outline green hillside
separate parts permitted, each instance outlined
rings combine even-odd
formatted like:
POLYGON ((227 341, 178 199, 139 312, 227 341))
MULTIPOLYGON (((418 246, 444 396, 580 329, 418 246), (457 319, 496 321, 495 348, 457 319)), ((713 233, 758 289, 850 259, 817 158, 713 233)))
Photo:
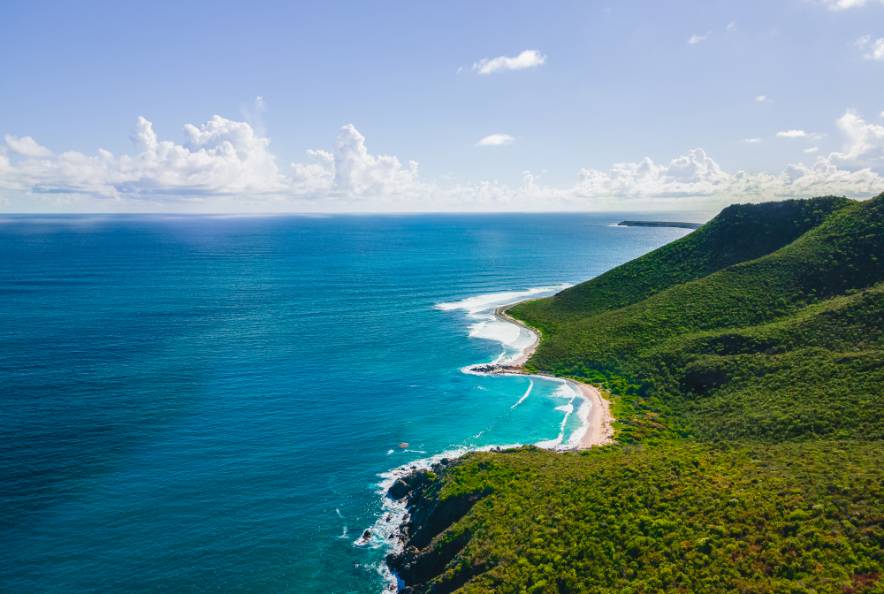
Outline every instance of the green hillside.
POLYGON ((577 378, 606 387, 611 395, 618 444, 581 453, 557 454, 528 448, 503 454, 475 454, 442 469, 442 478, 424 482, 419 489, 424 506, 447 511, 435 537, 398 560, 414 591, 446 592, 461 586, 467 591, 544 592, 862 592, 881 591, 884 505, 881 498, 884 410, 884 195, 864 203, 829 197, 800 201, 732 206, 688 236, 549 299, 519 304, 509 312, 541 331, 543 341, 528 366, 535 371, 577 378))

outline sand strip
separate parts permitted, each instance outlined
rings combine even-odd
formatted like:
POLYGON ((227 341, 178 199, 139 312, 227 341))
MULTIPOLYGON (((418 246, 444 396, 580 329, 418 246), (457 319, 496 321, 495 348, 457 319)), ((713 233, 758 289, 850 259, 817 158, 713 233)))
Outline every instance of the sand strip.
MULTIPOLYGON (((595 446, 613 443, 613 418, 608 400, 603 397, 598 387, 571 379, 567 379, 579 389, 582 396, 590 403, 591 407, 587 421, 587 428, 576 449, 586 449, 595 446)), ((533 342, 513 359, 507 362, 506 367, 501 367, 501 372, 507 373, 534 375, 561 380, 562 378, 528 373, 523 367, 536 350, 540 340, 538 332, 521 321, 509 315, 506 310, 510 305, 500 307, 495 310, 496 317, 526 329, 534 338, 533 342)))

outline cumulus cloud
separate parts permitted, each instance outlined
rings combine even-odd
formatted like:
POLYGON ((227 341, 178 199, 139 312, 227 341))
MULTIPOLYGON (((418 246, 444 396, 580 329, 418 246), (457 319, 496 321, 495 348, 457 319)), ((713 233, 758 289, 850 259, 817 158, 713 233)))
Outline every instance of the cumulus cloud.
MULTIPOLYGON (((702 149, 697 148, 667 163, 659 164, 648 158, 637 162, 619 163, 607 170, 584 169, 580 172, 574 193, 587 198, 599 198, 617 196, 627 198, 723 197, 729 200, 744 199, 750 200, 832 194, 845 194, 859 197, 876 195, 884 190, 884 126, 868 122, 853 111, 848 111, 835 122, 844 140, 844 150, 819 157, 811 164, 792 164, 779 173, 737 171, 733 173, 726 172, 702 149)), ((800 130, 787 130, 777 135, 788 138, 804 138, 812 135, 800 130)), ((804 152, 812 153, 819 149, 814 147, 804 152)))
POLYGON ((863 58, 867 60, 878 61, 884 62, 884 37, 880 38, 874 39, 869 35, 864 35, 855 42, 856 47, 862 51, 863 58))
POLYGON ((365 144, 365 137, 350 123, 341 128, 336 144, 335 159, 335 187, 339 190, 356 194, 383 193, 398 193, 410 189, 417 180, 418 164, 414 161, 410 161, 404 167, 396 156, 369 154, 365 144))
POLYGON ((725 201, 746 200, 759 200, 827 194, 846 194, 856 196, 872 196, 884 190, 884 177, 869 168, 850 170, 840 168, 833 159, 821 157, 814 164, 792 164, 779 173, 737 171, 733 173, 725 171, 701 149, 694 149, 664 165, 647 158, 638 162, 617 164, 605 171, 586 169, 581 171, 573 194, 587 200, 602 200, 617 197, 623 200, 682 198, 705 198, 725 201))
MULTIPOLYGON (((556 186, 544 184, 540 177, 526 170, 520 183, 513 185, 492 181, 454 184, 420 180, 418 163, 371 152, 363 135, 351 123, 342 127, 331 147, 309 150, 304 161, 278 169, 268 138, 256 133, 248 123, 231 121, 217 115, 204 124, 185 126, 183 142, 160 139, 150 121, 140 117, 131 136, 135 147, 131 155, 114 155, 102 149, 91 155, 73 151, 54 153, 28 137, 7 136, 0 148, 0 188, 21 193, 50 193, 54 196, 88 195, 100 200, 111 196, 124 205, 128 199, 175 200, 218 200, 209 204, 228 204, 228 212, 247 200, 264 200, 265 210, 521 210, 651 208, 694 200, 704 204, 806 196, 833 193, 859 197, 876 195, 884 189, 884 126, 866 120, 855 111, 847 111, 835 121, 843 147, 824 156, 812 148, 815 162, 791 164, 780 172, 727 171, 700 147, 663 162, 649 158, 617 163, 607 168, 587 167, 580 169, 573 183, 556 186)), ((798 131, 785 131, 787 137, 806 137, 798 131)), ((754 143, 761 139, 749 138, 745 142, 754 143)))
POLYGON ((484 75, 488 75, 502 71, 521 70, 538 67, 545 63, 547 57, 536 50, 525 50, 515 56, 500 56, 492 58, 484 58, 473 64, 473 70, 479 74, 484 75))
POLYGON ((589 196, 655 197, 706 196, 718 193, 727 183, 730 177, 700 148, 695 148, 665 164, 658 164, 648 157, 636 162, 617 163, 606 171, 594 169, 583 169, 579 172, 577 185, 575 189, 578 195, 589 196))
POLYGON ((877 170, 884 169, 884 126, 865 121, 856 111, 849 110, 835 122, 845 142, 843 150, 831 154, 830 158, 844 165, 855 167, 870 167, 877 170))
POLYGON ((312 160, 310 164, 293 164, 291 170, 292 185, 297 194, 315 197, 327 194, 348 197, 371 196, 396 196, 418 191, 418 163, 412 160, 403 165, 397 157, 386 155, 374 155, 369 152, 363 135, 350 123, 340 129, 333 152, 319 149, 307 151, 312 160))
POLYGON ((689 37, 687 41, 688 45, 696 45, 703 42, 709 38, 710 32, 703 34, 694 34, 689 37))
POLYGON ((495 133, 481 138, 475 145, 485 147, 492 146, 490 147, 503 146, 513 144, 515 138, 509 134, 499 133, 495 133))
POLYGON ((49 157, 53 152, 37 143, 31 136, 17 137, 9 134, 5 134, 4 139, 7 147, 14 153, 26 157, 49 157))
POLYGON ((769 101, 769 98, 765 95, 758 95, 755 97, 755 101, 759 103, 764 103, 769 101))
POLYGON ((818 152, 819 151, 819 147, 813 146, 815 147, 810 147, 803 150, 804 153, 809 154, 813 154, 818 152))
POLYGON ((248 124, 215 116, 200 127, 189 124, 184 127, 186 141, 182 143, 159 139, 150 121, 140 116, 131 137, 137 152, 132 155, 115 156, 102 148, 93 156, 72 150, 56 155, 29 137, 19 138, 7 135, 4 144, 12 156, 7 173, 0 182, 7 187, 25 188, 35 192, 68 193, 85 193, 109 196, 175 193, 186 195, 211 195, 242 192, 261 193, 279 190, 282 182, 273 157, 269 150, 270 139, 258 136, 248 124))

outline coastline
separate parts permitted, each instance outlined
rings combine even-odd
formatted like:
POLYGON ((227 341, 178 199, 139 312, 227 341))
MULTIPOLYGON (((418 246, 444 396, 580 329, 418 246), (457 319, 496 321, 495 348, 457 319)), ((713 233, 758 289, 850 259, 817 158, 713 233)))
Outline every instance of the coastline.
POLYGON ((578 430, 583 432, 577 444, 569 448, 555 448, 559 450, 575 449, 580 450, 613 443, 613 416, 610 409, 610 403, 601 393, 598 387, 571 379, 542 374, 532 373, 525 370, 524 366, 533 355, 540 343, 540 336, 539 332, 507 313, 508 308, 528 300, 497 307, 493 313, 497 319, 516 325, 531 334, 533 338, 532 342, 517 355, 503 364, 485 364, 482 368, 472 367, 473 372, 496 375, 523 375, 567 382, 578 391, 581 397, 590 407, 582 428, 578 430))
MULTIPOLYGON (((382 474, 378 489, 382 499, 382 514, 375 523, 353 542, 355 546, 388 547, 385 562, 378 568, 386 583, 385 592, 399 592, 404 584, 398 573, 403 557, 409 555, 406 547, 415 524, 413 495, 425 481, 427 474, 441 471, 457 458, 474 451, 501 451, 527 445, 517 443, 449 450, 399 466, 382 474)), ((558 452, 572 452, 613 443, 613 418, 608 401, 597 387, 573 379, 529 372, 523 367, 536 351, 541 339, 539 332, 507 313, 507 309, 517 304, 539 298, 534 295, 497 306, 493 310, 493 321, 515 326, 530 336, 529 343, 518 346, 518 352, 508 358, 504 353, 493 362, 469 365, 461 370, 465 373, 480 375, 518 375, 555 381, 567 385, 581 402, 576 412, 582 423, 564 442, 562 433, 555 442, 533 444, 538 447, 558 452)), ((436 307, 445 310, 454 308, 447 304, 441 304, 436 307)))

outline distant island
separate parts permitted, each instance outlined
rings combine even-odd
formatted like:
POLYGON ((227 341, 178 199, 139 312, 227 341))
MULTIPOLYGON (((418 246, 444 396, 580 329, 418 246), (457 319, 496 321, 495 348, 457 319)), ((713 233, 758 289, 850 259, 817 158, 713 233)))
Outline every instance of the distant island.
MULTIPOLYGON (((401 529, 402 546, 387 562, 408 594, 505 591, 551 594, 566 592, 864 592, 881 591, 884 491, 884 203, 884 194, 864 202, 832 197, 728 207, 701 228, 661 248, 551 297, 508 306, 505 313, 539 331, 542 340, 521 369, 595 385, 609 401, 614 420, 613 443, 561 454, 529 446, 494 452, 475 452, 413 472, 387 495, 406 505, 410 513, 401 529)), ((644 225, 686 225, 679 223, 623 222, 644 225)))
POLYGON ((625 220, 618 223, 618 226, 658 227, 670 227, 696 229, 703 225, 700 223, 680 222, 660 221, 647 221, 625 220))

